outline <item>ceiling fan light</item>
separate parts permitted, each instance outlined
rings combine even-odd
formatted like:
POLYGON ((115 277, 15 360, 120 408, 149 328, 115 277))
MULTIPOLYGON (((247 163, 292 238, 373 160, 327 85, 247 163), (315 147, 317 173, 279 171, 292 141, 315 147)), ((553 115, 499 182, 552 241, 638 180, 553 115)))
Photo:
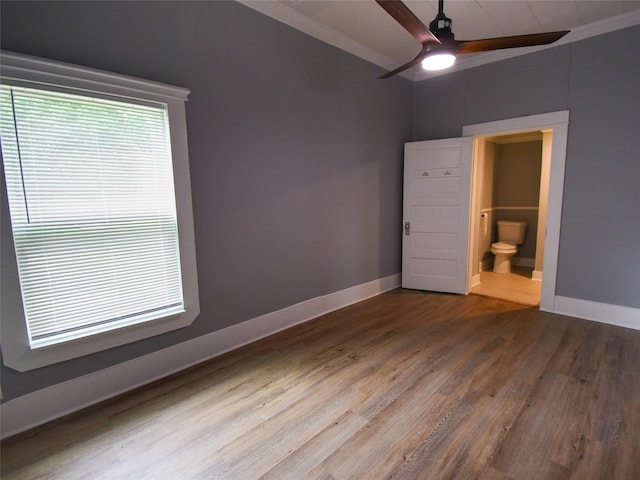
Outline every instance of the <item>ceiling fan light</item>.
POLYGON ((425 70, 433 71, 442 70, 451 67, 455 62, 455 55, 447 52, 441 53, 433 54, 427 57, 422 61, 422 65, 425 70))

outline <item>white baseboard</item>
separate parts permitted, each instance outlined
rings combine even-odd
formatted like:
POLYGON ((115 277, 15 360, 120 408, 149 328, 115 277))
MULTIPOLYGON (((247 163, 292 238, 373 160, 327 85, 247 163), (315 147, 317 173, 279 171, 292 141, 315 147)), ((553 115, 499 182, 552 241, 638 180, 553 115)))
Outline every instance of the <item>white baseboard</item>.
POLYGON ((480 284, 481 282, 480 277, 481 279, 480 274, 475 274, 477 275, 473 275, 471 279, 470 288, 472 288, 480 284))
POLYGON ((164 377, 280 331, 330 312, 364 300, 400 286, 400 273, 299 303, 232 326, 108 368, 42 389, 8 401, 0 405, 1 437, 5 438, 29 429, 164 377))
POLYGON ((537 281, 542 281, 543 279, 543 273, 542 271, 534 270, 533 269, 531 281, 532 280, 537 281))
POLYGON ((604 323, 633 329, 640 330, 640 309, 629 307, 603 303, 560 296, 556 296, 553 311, 556 313, 604 323))

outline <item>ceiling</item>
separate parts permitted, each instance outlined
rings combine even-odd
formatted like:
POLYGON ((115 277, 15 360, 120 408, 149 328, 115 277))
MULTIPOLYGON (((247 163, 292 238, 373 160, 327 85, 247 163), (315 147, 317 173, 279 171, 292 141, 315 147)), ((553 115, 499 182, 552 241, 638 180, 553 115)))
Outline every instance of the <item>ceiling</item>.
MULTIPOLYGON (((562 30, 572 30, 569 34, 560 40, 555 45, 571 42, 640 23, 640 0, 444 0, 444 11, 453 21, 453 31, 459 41, 562 30)), ((420 44, 373 0, 238 0, 240 3, 388 70, 392 70, 412 60, 420 50, 420 44)), ((549 47, 527 47, 459 56, 455 66, 446 73, 512 57, 549 47)), ((427 25, 437 14, 438 0, 405 0, 405 4, 427 25)), ((427 72, 416 66, 400 74, 411 80, 420 80, 443 73, 427 72)))

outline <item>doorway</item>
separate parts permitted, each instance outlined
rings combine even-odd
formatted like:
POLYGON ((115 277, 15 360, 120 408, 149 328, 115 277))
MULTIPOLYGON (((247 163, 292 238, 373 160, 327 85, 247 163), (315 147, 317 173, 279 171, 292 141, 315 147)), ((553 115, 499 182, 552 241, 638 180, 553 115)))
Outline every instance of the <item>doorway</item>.
MULTIPOLYGON (((466 126, 463 129, 463 136, 474 138, 472 166, 472 178, 469 238, 469 257, 467 279, 467 291, 472 291, 475 282, 479 280, 477 276, 480 263, 478 256, 478 240, 480 233, 480 221, 482 213, 482 189, 480 183, 479 166, 482 150, 487 145, 483 140, 488 138, 511 135, 543 135, 543 154, 541 170, 539 214, 537 219, 536 250, 532 275, 539 278, 527 281, 540 282, 540 300, 539 309, 554 312, 557 265, 564 180, 564 171, 568 131, 569 111, 562 111, 545 114, 535 115, 466 126)), ((487 225, 492 229, 494 225, 487 225)))
POLYGON ((511 134, 476 138, 477 146, 473 162, 475 173, 473 187, 480 204, 480 215, 471 216, 472 230, 479 232, 475 238, 470 238, 472 279, 470 293, 501 299, 536 307, 540 305, 541 283, 543 277, 542 262, 549 173, 551 132, 545 133, 539 130, 511 134), (494 242, 502 241, 498 234, 497 224, 502 221, 525 222, 526 228, 524 239, 518 245, 515 255, 509 258, 510 267, 506 273, 502 264, 501 273, 494 271, 495 256, 491 253, 494 242))

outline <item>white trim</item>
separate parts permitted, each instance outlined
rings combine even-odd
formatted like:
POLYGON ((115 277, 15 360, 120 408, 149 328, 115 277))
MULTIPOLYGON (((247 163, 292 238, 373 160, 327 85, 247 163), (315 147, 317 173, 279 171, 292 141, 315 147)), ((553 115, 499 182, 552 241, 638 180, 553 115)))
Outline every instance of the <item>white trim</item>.
POLYGON ((640 309, 573 298, 560 296, 556 296, 555 301, 555 313, 585 319, 632 329, 640 330, 640 309))
POLYGON ((494 208, 495 211, 504 210, 511 211, 515 210, 534 211, 538 211, 540 207, 536 206, 499 206, 494 208))
POLYGON ((1 437, 5 438, 141 386, 288 328, 398 287, 400 282, 400 273, 311 299, 249 320, 229 327, 108 368, 66 381, 8 401, 0 405, 1 427, 1 437))
POLYGON ((553 129, 553 133, 549 185, 548 207, 545 244, 544 249, 544 261, 542 271, 546 273, 542 285, 540 309, 546 311, 554 312, 555 295, 560 232, 566 156, 568 137, 569 111, 561 111, 470 125, 463 127, 463 136, 488 136, 506 133, 514 133, 533 130, 553 129))
POLYGON ((527 132, 525 131, 548 128, 544 126, 567 123, 569 122, 569 110, 532 115, 510 119, 499 120, 469 125, 463 127, 463 136, 489 136, 499 134, 508 133, 527 132))
POLYGON ((60 86, 101 93, 107 92, 120 97, 137 99, 142 98, 165 102, 170 99, 186 103, 190 90, 185 88, 90 68, 7 51, 0 51, 0 75, 6 79, 18 81, 28 79, 30 83, 35 83, 51 86, 60 86))
POLYGON ((517 210, 534 211, 538 211, 540 207, 536 206, 498 206, 496 207, 488 207, 480 209, 480 213, 488 213, 500 210, 517 210))
POLYGON ((543 279, 543 271, 533 270, 531 280, 536 281, 542 281, 543 279))

